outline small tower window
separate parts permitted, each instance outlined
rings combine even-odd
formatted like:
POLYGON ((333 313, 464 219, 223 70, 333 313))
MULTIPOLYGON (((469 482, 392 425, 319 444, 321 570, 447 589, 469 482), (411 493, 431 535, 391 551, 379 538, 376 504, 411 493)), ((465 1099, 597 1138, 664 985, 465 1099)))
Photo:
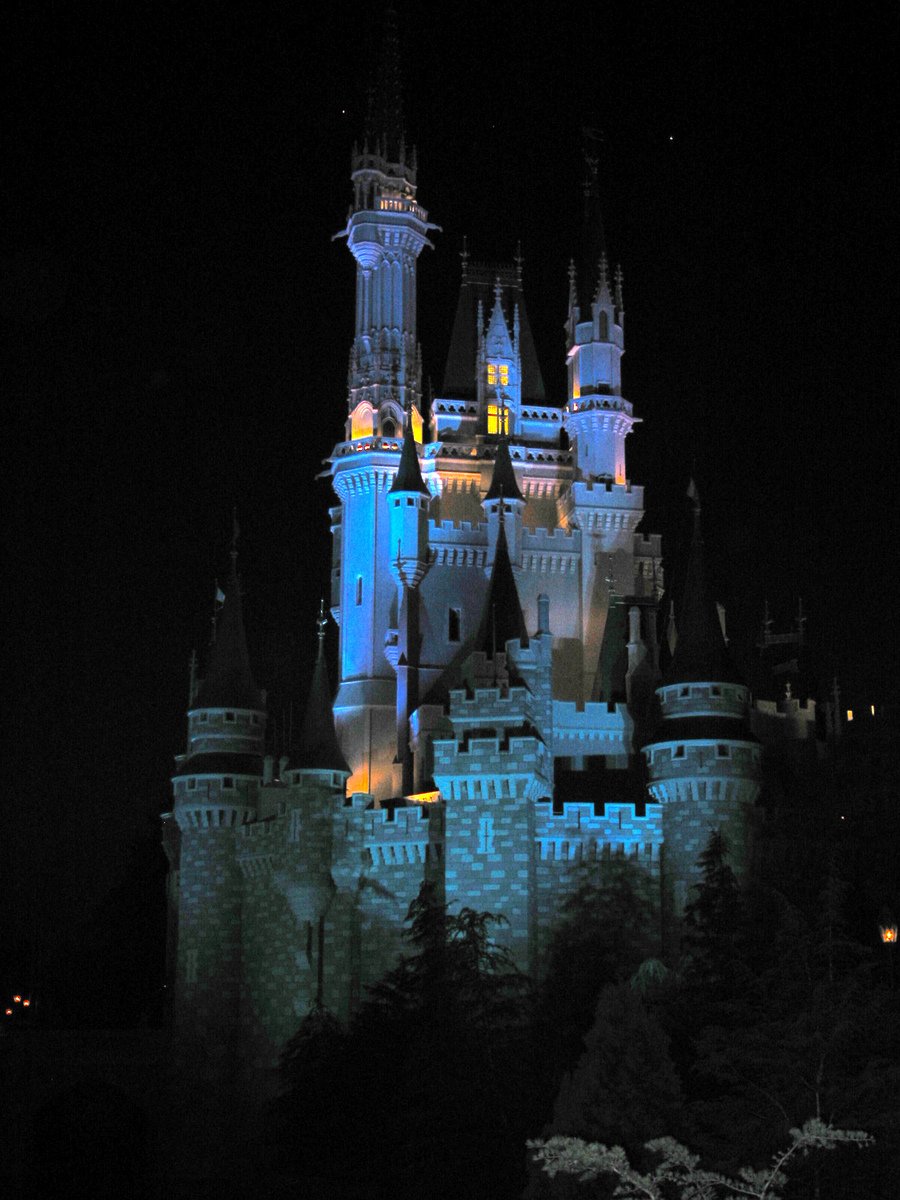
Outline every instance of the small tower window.
POLYGON ((198 719, 202 722, 206 722, 208 720, 209 714, 206 712, 201 712, 198 719))
POLYGON ((680 745, 675 747, 674 757, 679 758, 685 757, 685 747, 682 745, 680 745))
POLYGON ((413 506, 414 504, 414 498, 412 497, 407 497, 406 500, 406 505, 409 506, 413 506))
POLYGON ((502 363, 488 363, 487 370, 487 381, 490 386, 508 386, 509 382, 509 368, 508 364, 502 363))
POLYGON ((448 611, 448 641, 453 642, 459 642, 461 639, 461 610, 457 608, 450 608, 448 611))
POLYGON ((235 713, 226 711, 225 716, 225 721, 231 723, 235 722, 235 713))
POLYGON ((189 790, 195 790, 197 785, 197 781, 195 777, 188 778, 188 783, 187 785, 189 790))
POLYGON ((680 697, 689 697, 690 693, 690 688, 686 687, 682 687, 680 691, 680 697))
POLYGON ((717 756, 721 758, 725 758, 730 757, 730 751, 728 746, 720 743, 717 747, 717 756))
POLYGON ((387 419, 382 422, 382 436, 387 437, 392 437, 396 436, 396 427, 394 421, 390 419, 387 419))
POLYGON ((487 405, 487 433, 490 435, 509 435, 509 410, 505 405, 491 404, 487 405))
POLYGON ((223 779, 223 788, 231 790, 234 789, 234 778, 226 775, 223 779))
POLYGON ((355 604, 359 607, 362 603, 363 580, 361 575, 357 575, 356 579, 355 600, 355 604))
POLYGON ((599 329, 599 339, 602 341, 609 341, 608 315, 605 311, 601 311, 599 315, 598 327, 599 329))

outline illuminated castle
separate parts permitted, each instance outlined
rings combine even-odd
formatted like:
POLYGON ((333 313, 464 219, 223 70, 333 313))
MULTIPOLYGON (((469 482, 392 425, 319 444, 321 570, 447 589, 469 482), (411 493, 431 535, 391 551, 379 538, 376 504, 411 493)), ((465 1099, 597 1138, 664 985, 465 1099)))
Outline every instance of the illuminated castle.
POLYGON ((367 143, 352 156, 352 207, 343 234, 356 263, 355 334, 351 348, 345 425, 329 462, 334 491, 331 614, 340 632, 337 696, 333 703, 321 646, 299 743, 278 762, 266 754, 266 702, 250 674, 234 548, 230 580, 206 674, 192 687, 187 746, 174 771, 174 805, 164 824, 169 853, 176 1022, 236 1039, 256 1061, 269 1061, 317 1000, 344 1017, 396 958, 406 910, 424 880, 436 881, 449 904, 502 913, 510 923, 502 931, 523 970, 538 973, 562 902, 592 862, 623 855, 647 872, 664 917, 676 919, 709 832, 723 827, 741 857, 748 816, 759 790, 760 745, 750 728, 749 694, 729 660, 716 607, 706 589, 699 512, 676 627, 658 640, 657 620, 663 585, 660 538, 640 532, 644 489, 628 480, 624 444, 637 418, 621 390, 625 321, 621 271, 611 274, 601 241, 589 273, 570 268, 566 329, 567 395, 546 398, 524 303, 522 260, 499 267, 464 261, 443 389, 424 411, 416 324, 417 258, 435 229, 417 196, 415 156, 405 151, 397 89, 384 86, 367 143))

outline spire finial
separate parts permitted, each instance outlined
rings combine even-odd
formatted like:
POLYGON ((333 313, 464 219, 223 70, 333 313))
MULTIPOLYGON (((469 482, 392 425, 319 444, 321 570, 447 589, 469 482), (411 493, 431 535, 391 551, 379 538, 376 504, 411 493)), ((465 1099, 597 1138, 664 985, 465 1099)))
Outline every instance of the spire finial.
POLYGON ((499 274, 495 276, 494 289, 495 308, 501 305, 502 288, 499 274))
POLYGON ((570 259, 568 269, 569 292, 568 301, 568 305, 570 312, 577 306, 577 276, 575 263, 574 259, 570 259))
POLYGON ((236 504, 232 512, 232 533, 231 550, 230 550, 232 561, 235 562, 237 557, 237 544, 240 534, 240 530, 237 519, 236 504))
POLYGON ((615 277, 615 290, 614 297, 616 306, 619 310, 623 310, 623 287, 624 277, 621 265, 616 266, 615 277))
POLYGON ((463 283, 467 282, 469 254, 467 243, 467 236, 463 234, 462 245, 462 250, 460 251, 461 267, 461 278, 463 283))
POLYGON ((327 618, 325 614, 325 605, 324 598, 320 598, 320 602, 316 624, 317 624, 318 650, 318 658, 324 657, 324 644, 327 626, 327 618))
POLYGON ((521 290, 524 262, 524 258, 522 252, 521 240, 517 241, 516 252, 514 258, 514 262, 516 267, 517 285, 521 290))

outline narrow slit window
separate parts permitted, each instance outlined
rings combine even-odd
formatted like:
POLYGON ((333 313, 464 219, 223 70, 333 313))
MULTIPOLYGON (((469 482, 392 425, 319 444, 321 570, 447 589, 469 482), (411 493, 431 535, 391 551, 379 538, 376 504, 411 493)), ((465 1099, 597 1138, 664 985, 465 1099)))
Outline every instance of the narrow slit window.
POLYGON ((461 639, 461 609, 451 607, 448 611, 448 641, 453 642, 459 642, 461 639))
POLYGON ((355 598, 355 602, 358 607, 362 604, 363 580, 361 575, 357 575, 356 579, 355 598))

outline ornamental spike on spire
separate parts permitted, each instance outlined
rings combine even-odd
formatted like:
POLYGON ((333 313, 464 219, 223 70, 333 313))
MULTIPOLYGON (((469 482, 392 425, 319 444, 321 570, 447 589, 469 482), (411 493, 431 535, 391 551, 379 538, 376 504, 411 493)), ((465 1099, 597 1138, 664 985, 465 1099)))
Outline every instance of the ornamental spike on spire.
POLYGON ((598 261, 597 287, 594 299, 596 303, 609 303, 611 298, 609 289, 608 266, 608 260, 605 252, 602 252, 598 261))
POLYGON ((614 299, 616 307, 620 312, 624 309, 623 296, 623 283, 624 279, 623 272, 621 265, 617 265, 615 273, 615 282, 614 299))

